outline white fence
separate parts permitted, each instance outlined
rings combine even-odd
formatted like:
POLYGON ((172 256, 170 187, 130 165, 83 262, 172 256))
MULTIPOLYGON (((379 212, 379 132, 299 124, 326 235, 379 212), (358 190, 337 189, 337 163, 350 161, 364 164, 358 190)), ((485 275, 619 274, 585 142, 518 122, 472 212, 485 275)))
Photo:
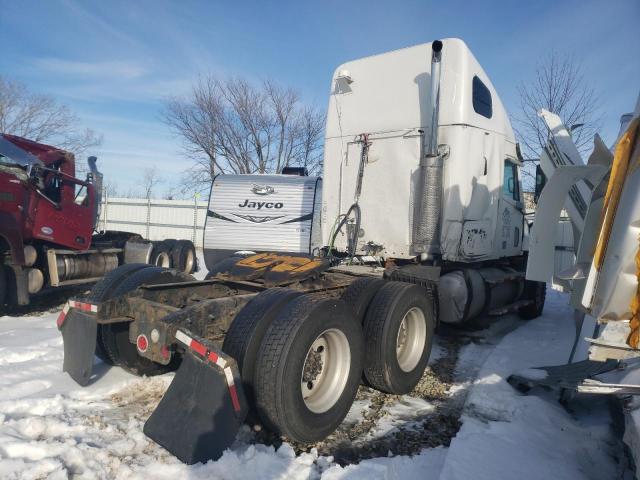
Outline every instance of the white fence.
POLYGON ((204 226, 207 210, 207 202, 198 201, 197 197, 192 200, 172 200, 119 198, 103 196, 99 227, 105 230, 117 230, 137 233, 150 240, 161 240, 169 238, 191 240, 197 247, 202 248, 204 226))

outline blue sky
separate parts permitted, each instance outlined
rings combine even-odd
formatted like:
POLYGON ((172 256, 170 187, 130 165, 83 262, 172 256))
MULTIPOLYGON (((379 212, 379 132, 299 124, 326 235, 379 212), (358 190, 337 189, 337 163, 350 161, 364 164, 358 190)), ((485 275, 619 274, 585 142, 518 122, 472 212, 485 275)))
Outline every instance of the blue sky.
POLYGON ((96 152, 102 171, 123 190, 135 189, 143 169, 157 164, 165 180, 158 193, 170 187, 188 165, 180 150, 180 142, 159 119, 164 97, 185 93, 200 73, 239 75, 252 79, 270 78, 299 90, 305 102, 325 108, 333 68, 347 60, 446 37, 463 38, 487 71, 509 112, 518 107, 516 84, 532 75, 536 64, 551 49, 570 54, 579 62, 603 101, 604 128, 602 132, 607 144, 614 140, 620 114, 633 109, 640 87, 640 0, 576 1, 391 1, 387 2, 365 1, 280 2, 260 1, 150 1, 0 0, 0 74, 26 83, 33 91, 50 94, 75 109, 85 126, 104 134, 104 143, 96 152))

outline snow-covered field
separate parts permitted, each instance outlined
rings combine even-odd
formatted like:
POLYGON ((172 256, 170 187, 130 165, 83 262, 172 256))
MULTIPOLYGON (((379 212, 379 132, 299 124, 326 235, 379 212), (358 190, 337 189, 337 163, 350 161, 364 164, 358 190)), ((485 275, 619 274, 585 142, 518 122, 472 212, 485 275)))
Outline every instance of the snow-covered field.
MULTIPOLYGON (((524 397, 504 381, 509 374, 533 366, 565 363, 575 329, 565 296, 550 291, 544 317, 527 323, 506 316, 488 329, 472 332, 457 354, 452 385, 445 393, 451 402, 431 402, 419 395, 390 398, 379 412, 371 419, 368 411, 374 408, 371 396, 364 395, 353 407, 342 429, 347 432, 366 422, 373 423, 357 440, 359 444, 396 431, 439 428, 431 413, 446 409, 463 423, 450 443, 423 449, 413 456, 388 454, 341 466, 331 456, 313 449, 304 453, 285 443, 278 448, 257 442, 254 432, 245 427, 232 447, 219 461, 192 466, 184 465, 144 436, 141 428, 171 380, 171 374, 153 378, 137 378, 117 369, 99 365, 101 380, 83 389, 61 372, 63 353, 62 340, 55 326, 56 312, 0 318, 0 479, 81 478, 141 478, 166 479, 191 478, 254 479, 286 478, 303 479, 381 478, 462 479, 541 479, 622 478, 621 445, 613 433, 606 406, 600 401, 582 402, 570 413, 557 402, 557 394, 541 391, 524 397)), ((434 358, 442 357, 445 348, 440 345, 434 358)), ((395 442, 401 452, 403 436, 395 442)))

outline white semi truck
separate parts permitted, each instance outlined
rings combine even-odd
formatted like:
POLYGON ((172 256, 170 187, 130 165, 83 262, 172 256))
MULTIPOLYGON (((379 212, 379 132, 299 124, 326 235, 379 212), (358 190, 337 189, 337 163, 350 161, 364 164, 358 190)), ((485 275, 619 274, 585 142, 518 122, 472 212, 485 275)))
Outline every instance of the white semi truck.
POLYGON ((520 155, 504 108, 488 77, 466 45, 459 39, 447 39, 345 63, 333 75, 327 120, 324 165, 320 205, 317 180, 274 177, 219 177, 213 184, 205 241, 211 278, 201 281, 169 269, 129 264, 111 273, 85 298, 72 299, 58 319, 65 346, 64 369, 82 386, 92 381, 94 354, 133 373, 151 375, 178 369, 173 382, 145 426, 145 433, 187 463, 219 458, 247 417, 297 442, 313 442, 328 436, 346 416, 362 379, 375 389, 396 394, 409 393, 421 378, 429 358, 436 324, 441 321, 460 324, 478 316, 517 311, 523 318, 534 318, 542 313, 546 283, 524 280, 529 226, 524 219, 519 176, 520 155), (310 232, 292 231, 275 244, 270 236, 282 232, 285 208, 281 195, 294 186, 314 188, 315 199, 286 211, 286 221, 311 216, 310 232), (251 250, 256 254, 233 256, 235 250, 251 250), (317 229, 313 216, 321 204, 317 229), (233 194, 220 194, 227 185, 233 194), (323 232, 316 247, 315 233, 323 232), (365 263, 385 266, 374 270, 365 263))

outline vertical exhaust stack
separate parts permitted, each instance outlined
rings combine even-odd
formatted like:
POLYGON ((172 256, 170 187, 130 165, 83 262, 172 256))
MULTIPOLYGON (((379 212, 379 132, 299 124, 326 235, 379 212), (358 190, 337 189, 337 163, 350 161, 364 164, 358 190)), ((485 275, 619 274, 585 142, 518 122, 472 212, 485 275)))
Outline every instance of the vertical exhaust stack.
POLYGON ((88 180, 93 184, 95 199, 93 215, 94 230, 97 230, 100 217, 102 198, 103 174, 97 170, 97 157, 91 155, 87 160, 90 171, 88 180))
POLYGON ((438 150, 438 129, 439 107, 440 79, 442 49, 443 45, 441 41, 437 40, 432 43, 432 47, 430 91, 432 106, 430 131, 424 147, 425 154, 420 163, 421 177, 421 190, 418 205, 418 211, 415 220, 413 231, 413 249, 415 253, 420 254, 423 260, 434 259, 440 254, 440 221, 442 205, 443 159, 438 150))
POLYGON ((431 128, 429 138, 429 142, 426 156, 434 157, 438 156, 438 142, 437 134, 438 130, 439 108, 440 78, 441 65, 442 49, 443 45, 441 41, 437 40, 432 43, 431 75, 430 84, 430 92, 432 100, 432 105, 431 128))

